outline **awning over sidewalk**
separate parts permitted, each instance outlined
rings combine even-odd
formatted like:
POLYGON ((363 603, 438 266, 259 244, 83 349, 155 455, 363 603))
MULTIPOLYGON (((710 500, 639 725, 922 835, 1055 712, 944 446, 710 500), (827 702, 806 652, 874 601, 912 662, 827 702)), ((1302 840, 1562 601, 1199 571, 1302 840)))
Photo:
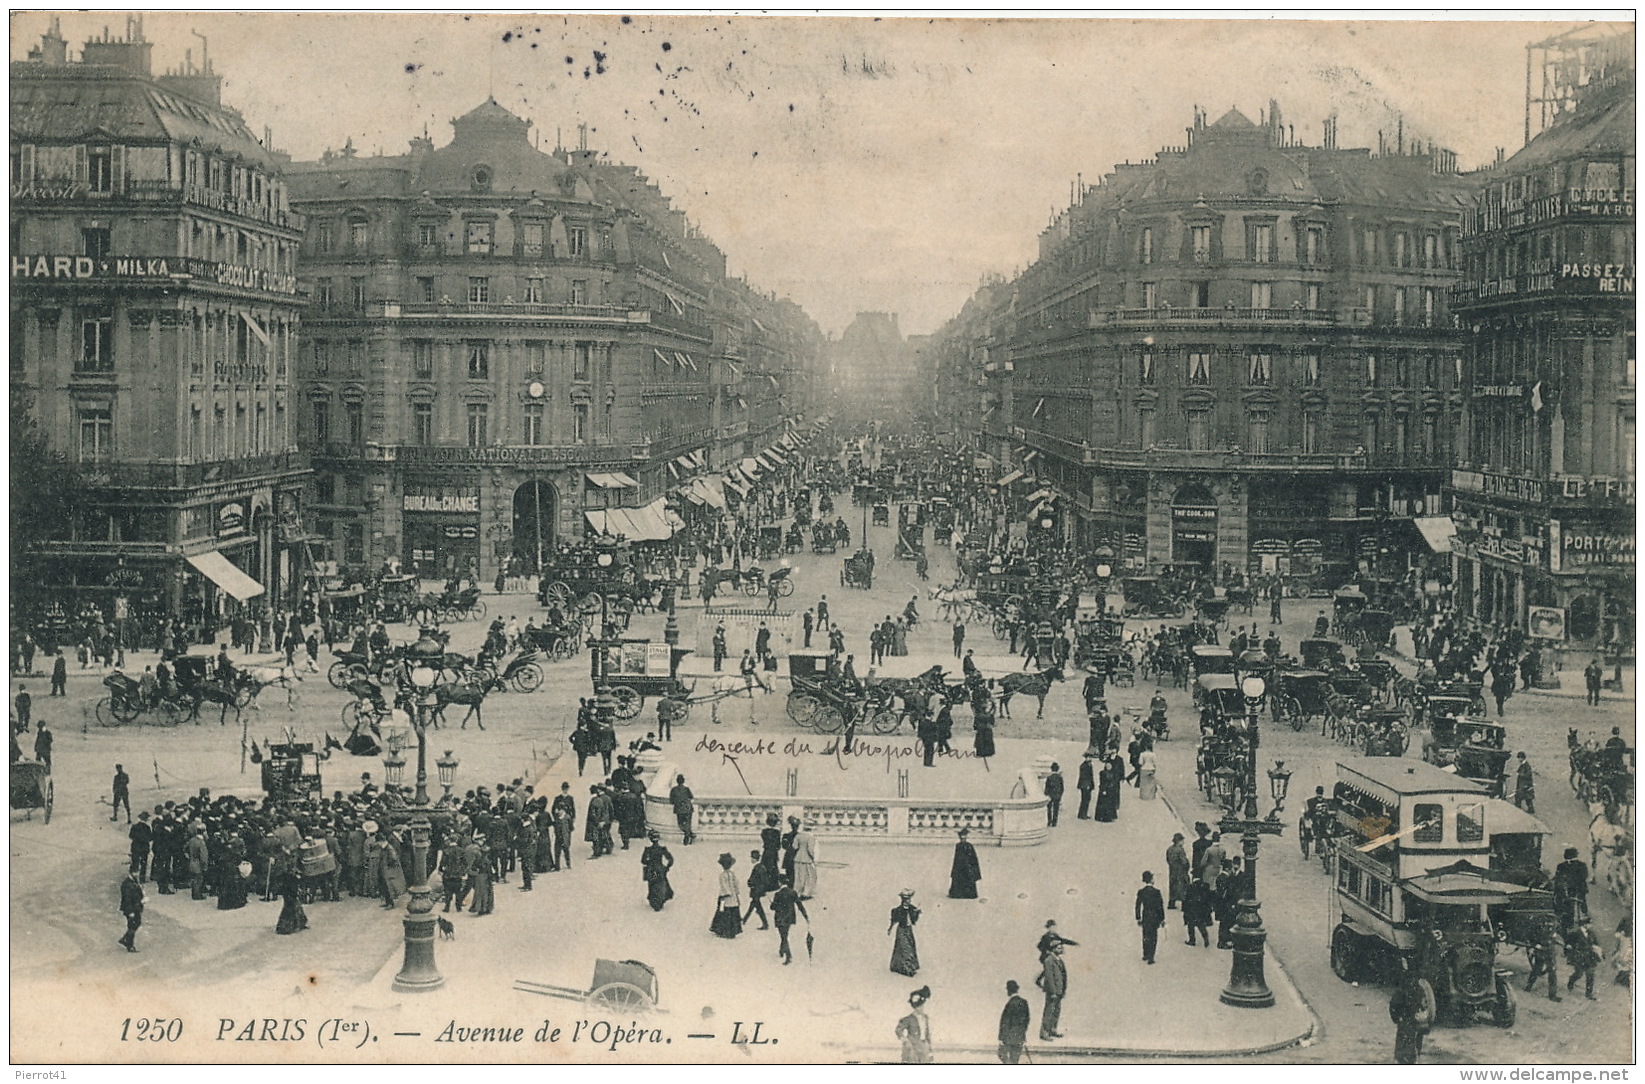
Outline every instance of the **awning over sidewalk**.
POLYGON ((612 473, 590 473, 586 475, 588 483, 595 487, 605 489, 632 488, 638 487, 638 482, 626 474, 619 472, 612 473))
POLYGON ((219 587, 240 601, 246 601, 264 593, 264 587, 229 561, 221 552, 215 550, 186 558, 189 563, 219 587))
POLYGON ((1023 472, 1020 470, 1013 470, 996 481, 995 486, 1002 486, 1007 485, 1023 477, 1023 472))
POLYGON ((1428 517, 1415 517, 1411 521, 1421 534, 1432 550, 1437 553, 1446 553, 1450 551, 1450 540, 1457 532, 1454 520, 1449 516, 1432 516, 1428 517))

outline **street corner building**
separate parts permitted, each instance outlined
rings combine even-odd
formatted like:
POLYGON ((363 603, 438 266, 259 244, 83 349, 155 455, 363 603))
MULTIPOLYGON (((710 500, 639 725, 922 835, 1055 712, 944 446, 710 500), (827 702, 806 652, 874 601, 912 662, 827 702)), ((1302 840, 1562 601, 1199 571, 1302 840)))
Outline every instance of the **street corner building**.
POLYGON ((1080 181, 1039 239, 1039 256, 1016 280, 987 282, 926 347, 941 413, 979 433, 1006 505, 1036 527, 1091 549, 1106 547, 1128 567, 1195 566, 1214 571, 1404 575, 1410 563, 1441 560, 1419 525, 1438 513, 1465 407, 1463 379, 1466 334, 1451 310, 1450 294, 1461 278, 1461 224, 1479 181, 1458 172, 1452 152, 1385 131, 1376 150, 1338 147, 1335 119, 1324 121, 1322 146, 1303 146, 1273 101, 1255 123, 1235 108, 1214 120, 1196 109, 1185 145, 1163 148, 1149 161, 1120 165, 1093 186, 1080 181))
POLYGON ((133 17, 125 39, 96 38, 74 62, 55 24, 24 61, 11 63, 11 285, 12 529, 14 602, 98 610, 115 621, 156 621, 169 613, 196 629, 222 610, 295 580, 292 530, 307 470, 297 449, 292 406, 301 298, 296 279, 303 218, 290 208, 278 158, 220 98, 221 80, 205 57, 159 76, 151 71, 151 46, 133 17))
POLYGON ((359 156, 351 146, 288 166, 294 204, 308 217, 300 267, 311 294, 298 366, 298 433, 313 457, 310 527, 341 564, 374 567, 390 559, 426 575, 491 577, 514 561, 538 569, 560 541, 603 532, 643 541, 669 537, 670 525, 724 506, 712 472, 736 468, 783 438, 803 414, 822 333, 801 310, 727 275, 725 258, 639 170, 586 147, 541 149, 529 122, 490 99, 452 122, 452 139, 439 147, 425 132, 401 155, 359 156))

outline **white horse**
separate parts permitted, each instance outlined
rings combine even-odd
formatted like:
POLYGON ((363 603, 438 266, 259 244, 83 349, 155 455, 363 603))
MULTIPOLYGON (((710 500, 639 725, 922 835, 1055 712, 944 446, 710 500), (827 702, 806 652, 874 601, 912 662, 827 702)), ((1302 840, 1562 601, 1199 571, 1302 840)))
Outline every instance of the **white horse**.
POLYGON ((302 679, 295 666, 253 666, 240 668, 240 672, 251 682, 251 695, 249 706, 260 710, 259 699, 262 690, 271 687, 279 687, 285 690, 288 709, 295 709, 299 696, 299 684, 302 679))
POLYGON ((1607 885, 1626 904, 1631 905, 1633 886, 1632 856, 1634 837, 1631 828, 1614 823, 1609 817, 1606 807, 1602 803, 1592 802, 1588 806, 1591 816, 1589 831, 1591 860, 1590 865, 1590 883, 1597 883, 1601 853, 1606 856, 1605 872, 1607 885))

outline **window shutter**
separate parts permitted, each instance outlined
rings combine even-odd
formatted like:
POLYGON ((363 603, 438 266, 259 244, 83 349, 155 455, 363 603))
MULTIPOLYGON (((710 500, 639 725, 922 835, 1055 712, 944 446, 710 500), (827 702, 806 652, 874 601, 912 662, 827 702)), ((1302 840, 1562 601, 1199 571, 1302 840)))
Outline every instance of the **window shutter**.
POLYGON ((76 145, 74 149, 74 179, 77 184, 89 185, 88 147, 84 145, 76 145))

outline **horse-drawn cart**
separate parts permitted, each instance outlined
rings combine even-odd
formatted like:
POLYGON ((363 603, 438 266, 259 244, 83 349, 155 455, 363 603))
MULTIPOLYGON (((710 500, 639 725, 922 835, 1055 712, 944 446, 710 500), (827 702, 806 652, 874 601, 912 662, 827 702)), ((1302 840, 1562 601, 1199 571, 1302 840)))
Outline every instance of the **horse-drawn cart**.
POLYGON ((34 809, 42 809, 44 813, 44 822, 49 824, 54 802, 54 788, 49 765, 38 761, 21 760, 12 763, 10 771, 10 809, 15 810, 25 810, 28 819, 32 819, 34 809))
POLYGON ((653 1011, 659 1000, 659 989, 655 968, 640 961, 596 959, 592 981, 588 991, 516 978, 515 991, 582 1001, 591 1009, 621 1014, 653 1011))
POLYGON ((594 647, 593 679, 596 693, 602 685, 609 687, 617 717, 625 720, 634 718, 642 712, 647 697, 667 697, 679 704, 689 701, 690 689, 674 676, 680 660, 692 650, 643 639, 595 640, 594 647))

